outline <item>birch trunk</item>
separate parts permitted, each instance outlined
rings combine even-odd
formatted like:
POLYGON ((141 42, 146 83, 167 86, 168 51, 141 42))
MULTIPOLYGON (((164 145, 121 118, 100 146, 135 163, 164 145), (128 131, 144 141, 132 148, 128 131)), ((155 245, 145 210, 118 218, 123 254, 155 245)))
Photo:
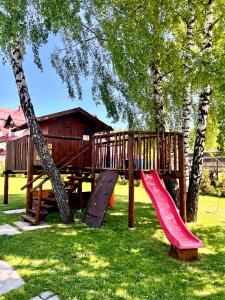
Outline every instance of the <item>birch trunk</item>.
POLYGON ((158 66, 154 66, 153 69, 154 82, 153 85, 154 102, 155 106, 155 123, 156 131, 161 132, 165 131, 165 123, 164 106, 164 102, 162 88, 162 75, 158 66))
MULTIPOLYGON (((198 202, 199 190, 200 185, 202 176, 202 163, 204 148, 204 144, 206 136, 207 121, 209 108, 210 104, 210 98, 212 91, 209 83, 203 90, 200 96, 199 107, 199 111, 197 125, 197 129, 194 149, 192 166, 189 186, 187 198, 187 222, 197 221, 198 202)), ((204 27, 204 35, 203 54, 206 52, 210 52, 213 48, 212 40, 213 28, 213 0, 208 0, 207 7, 208 5, 204 27)))
MULTIPOLYGON (((154 85, 153 89, 155 106, 155 123, 156 131, 160 132, 164 132, 165 130, 165 119, 164 104, 164 100, 162 88, 162 79, 163 77, 160 71, 159 67, 155 66, 153 68, 154 81, 154 85)), ((175 204, 176 204, 177 208, 179 208, 180 199, 180 195, 177 181, 174 179, 170 180, 164 180, 165 185, 168 191, 173 199, 175 204)))
POLYGON ((184 91, 183 103, 182 118, 182 128, 184 144, 184 152, 185 168, 186 190, 188 190, 189 180, 189 154, 188 156, 189 150, 189 141, 190 125, 191 107, 192 87, 190 82, 188 82, 188 74, 190 66, 191 55, 191 51, 193 44, 194 23, 195 21, 195 13, 190 4, 190 1, 188 1, 188 8, 190 12, 190 17, 188 18, 187 25, 187 49, 186 58, 185 56, 186 61, 184 69, 185 75, 185 79, 187 82, 187 84, 184 91))
POLYGON ((44 138, 40 129, 39 124, 36 118, 29 94, 28 89, 26 82, 22 65, 22 57, 21 48, 18 42, 16 46, 12 52, 12 67, 15 78, 19 96, 21 105, 29 127, 31 136, 38 154, 41 159, 41 163, 44 170, 50 179, 52 184, 54 193, 56 198, 62 222, 67 224, 73 222, 73 216, 72 212, 69 207, 69 203, 68 196, 66 192, 59 172, 55 165, 46 145, 44 138))

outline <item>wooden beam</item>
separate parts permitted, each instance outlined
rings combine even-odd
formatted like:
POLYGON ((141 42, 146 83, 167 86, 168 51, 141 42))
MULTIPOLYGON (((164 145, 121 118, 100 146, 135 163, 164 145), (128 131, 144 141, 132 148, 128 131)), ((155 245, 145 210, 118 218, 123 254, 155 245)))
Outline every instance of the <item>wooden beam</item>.
POLYGON ((170 246, 169 255, 175 259, 179 260, 180 261, 191 261, 198 260, 198 249, 179 249, 172 245, 170 246))
POLYGON ((9 176, 7 172, 5 172, 4 175, 4 194, 3 203, 5 206, 8 205, 8 188, 9 176))
POLYGON ((129 133, 128 146, 128 166, 129 184, 129 196, 128 223, 128 227, 130 228, 134 228, 134 171, 133 152, 133 146, 134 136, 133 132, 131 132, 129 133))
POLYGON ((82 181, 80 181, 78 186, 78 190, 79 204, 80 209, 84 208, 83 207, 83 203, 82 190, 82 181))
POLYGON ((41 186, 38 191, 38 198, 37 202, 36 211, 35 210, 36 214, 36 217, 38 221, 40 221, 41 215, 41 210, 42 194, 42 186, 41 186))
MULTIPOLYGON (((29 136, 28 143, 27 161, 27 182, 29 182, 33 180, 33 161, 34 145, 31 136, 29 136)), ((26 209, 28 214, 28 209, 31 209, 32 207, 32 191, 31 193, 32 188, 32 184, 27 187, 26 196, 26 209)))
POLYGON ((83 140, 83 137, 73 136, 60 136, 56 135, 44 134, 44 137, 47 138, 59 139, 72 140, 83 140))

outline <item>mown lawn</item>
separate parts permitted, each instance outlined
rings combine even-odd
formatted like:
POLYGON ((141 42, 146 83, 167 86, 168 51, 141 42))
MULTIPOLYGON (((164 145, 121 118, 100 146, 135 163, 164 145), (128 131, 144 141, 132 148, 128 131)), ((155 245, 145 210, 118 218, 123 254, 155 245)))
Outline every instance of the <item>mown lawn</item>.
MULTIPOLYGON (((48 289, 53 291, 65 300, 119 299, 124 300, 162 299, 225 299, 225 200, 211 197, 201 197, 199 208, 199 222, 190 226, 192 230, 203 242, 204 248, 200 249, 200 260, 192 263, 182 263, 174 260, 167 255, 169 245, 159 225, 149 199, 142 187, 135 188, 136 228, 133 232, 127 229, 127 186, 116 185, 116 206, 108 211, 103 228, 98 230, 88 228, 80 222, 80 214, 76 213, 76 223, 70 227, 60 224, 57 214, 47 217, 48 222, 53 224, 53 227, 30 232, 25 232, 16 236, 0 236, 0 259, 4 259, 17 270, 26 283, 23 287, 8 294, 4 297, 0 297, 1 300, 26 300, 48 289)), ((10 201, 9 208, 24 207, 24 193, 19 191, 19 187, 23 184, 24 179, 13 177, 10 181, 10 201)), ((0 213, 0 224, 10 223, 21 218, 17 215, 7 216, 0 213)), ((1 196, 3 191, 3 181, 1 177, 1 196)), ((0 204, 0 210, 4 210, 2 204, 0 204)))

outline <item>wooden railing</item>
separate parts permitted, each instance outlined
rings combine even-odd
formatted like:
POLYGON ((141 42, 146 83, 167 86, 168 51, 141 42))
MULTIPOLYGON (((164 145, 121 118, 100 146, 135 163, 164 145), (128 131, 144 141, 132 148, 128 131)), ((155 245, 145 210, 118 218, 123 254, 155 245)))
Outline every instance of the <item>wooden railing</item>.
POLYGON ((130 158, 132 161, 134 171, 155 169, 161 176, 179 178, 183 170, 183 137, 181 133, 173 132, 166 132, 164 133, 127 131, 125 132, 116 132, 108 134, 107 133, 99 134, 94 134, 92 142, 92 167, 96 172, 106 169, 114 169, 121 173, 127 173, 129 168, 130 158))

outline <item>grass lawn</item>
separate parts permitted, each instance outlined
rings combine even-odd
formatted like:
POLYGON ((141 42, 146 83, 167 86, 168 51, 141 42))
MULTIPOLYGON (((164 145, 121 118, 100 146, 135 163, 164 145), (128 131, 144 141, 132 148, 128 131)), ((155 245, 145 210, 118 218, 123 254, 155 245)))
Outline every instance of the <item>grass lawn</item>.
MULTIPOLYGON (((0 300, 26 300, 39 294, 43 291, 49 289, 56 293, 64 300, 72 300, 117 299, 126 300, 161 299, 225 299, 225 200, 211 197, 200 197, 199 212, 199 223, 189 225, 191 229, 203 242, 204 248, 200 249, 200 260, 192 263, 182 263, 174 260, 167 255, 169 245, 159 225, 149 199, 142 187, 135 188, 135 195, 136 229, 132 231, 127 230, 127 186, 116 185, 116 206, 107 212, 104 225, 101 230, 91 229, 81 223, 79 213, 75 214, 77 222, 73 225, 67 226, 60 224, 57 214, 48 215, 47 221, 53 224, 53 227, 29 232, 25 232, 16 236, 0 236, 0 259, 5 260, 16 269, 25 281, 25 286, 6 295, 0 300)), ((24 193, 18 189, 26 180, 18 178, 10 178, 10 200, 9 208, 17 208, 24 207, 24 193)), ((10 216, 0 213, 0 224, 13 222, 21 218, 17 215, 10 216)), ((3 192, 3 179, 0 177, 1 196, 3 192)), ((0 210, 4 209, 0 203, 0 210)))

